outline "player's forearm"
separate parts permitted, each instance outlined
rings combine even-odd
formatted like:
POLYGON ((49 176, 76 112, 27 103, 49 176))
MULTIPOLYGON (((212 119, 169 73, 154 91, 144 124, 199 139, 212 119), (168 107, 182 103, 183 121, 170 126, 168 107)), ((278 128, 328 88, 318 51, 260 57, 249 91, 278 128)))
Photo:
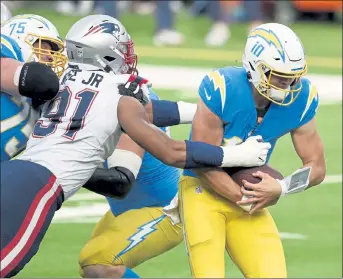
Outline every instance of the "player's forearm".
POLYGON ((254 147, 250 150, 245 150, 245 145, 227 146, 218 146, 196 141, 176 141, 172 139, 153 125, 150 124, 149 130, 152 132, 146 132, 143 139, 135 138, 129 134, 129 131, 125 130, 134 140, 155 157, 162 161, 166 164, 180 168, 189 169, 195 169, 212 167, 257 166, 264 164, 270 145, 258 141, 259 138, 252 138, 246 143, 254 147), (239 155, 243 160, 238 160, 237 155, 239 155), (156 128, 151 131, 152 126, 156 128))
POLYGON ((293 144, 296 151, 303 164, 303 168, 307 167, 311 168, 310 175, 308 182, 307 189, 313 186, 320 184, 324 180, 326 172, 326 167, 323 144, 319 134, 316 128, 316 123, 314 118, 306 124, 298 128, 291 133, 293 144))
POLYGON ((258 166, 263 164, 271 144, 261 142, 260 137, 252 137, 243 144, 235 146, 216 146, 202 142, 188 141, 175 141, 155 126, 149 122, 146 112, 140 103, 132 97, 122 96, 118 105, 118 119, 121 126, 128 136, 144 149, 166 164, 181 168, 191 169, 209 167, 230 167, 237 166, 237 163, 242 166, 258 166), (242 163, 238 160, 237 155, 244 158, 242 163))
POLYGON ((314 161, 306 164, 302 167, 311 167, 311 172, 309 180, 309 184, 307 188, 305 189, 318 185, 325 179, 326 171, 325 161, 323 162, 314 161))
POLYGON ((302 168, 295 171, 295 172, 281 180, 278 180, 281 186, 281 196, 288 196, 286 195, 302 192, 314 186, 320 184, 324 180, 326 171, 325 162, 317 161, 310 161, 304 164, 302 168))
MULTIPOLYGON (((237 166, 238 161, 234 155, 240 151, 239 146, 230 146, 222 147, 196 141, 176 141, 169 138, 166 134, 161 132, 163 135, 165 142, 161 145, 161 141, 156 138, 156 141, 153 148, 145 149, 165 163, 179 168, 190 169, 195 169, 213 167, 230 167, 237 166), (160 151, 154 155, 157 149, 160 151)), ((256 157, 253 162, 254 166, 262 165, 264 163, 262 159, 257 159, 260 153, 256 155, 252 154, 252 157, 256 157)), ((241 166, 251 166, 250 164, 244 165, 241 166)), ((247 159, 245 163, 250 162, 247 159)))
POLYGON ((153 100, 145 107, 148 113, 149 119, 153 124, 159 127, 163 127, 172 126, 180 124, 187 124, 191 123, 194 117, 196 110, 197 105, 195 104, 183 102, 182 101, 176 102, 164 100, 153 100))
POLYGON ((195 171, 199 176, 201 180, 207 184, 210 188, 223 197, 235 203, 242 199, 242 194, 239 185, 234 182, 228 174, 219 168, 215 168, 211 169, 200 169, 195 171))
POLYGON ((210 167, 230 167, 234 166, 235 162, 232 158, 232 156, 235 147, 226 147, 216 146, 202 142, 192 141, 176 141, 172 139, 158 129, 156 127, 157 133, 151 134, 149 141, 144 140, 142 147, 154 156, 166 164, 169 165, 180 168, 189 169, 196 169, 210 167))
POLYGON ((23 96, 35 99, 46 100, 50 100, 55 97, 59 90, 59 80, 57 76, 51 68, 44 64, 36 62, 29 62, 24 64, 13 59, 7 58, 1 58, 1 89, 2 91, 11 95, 23 96))

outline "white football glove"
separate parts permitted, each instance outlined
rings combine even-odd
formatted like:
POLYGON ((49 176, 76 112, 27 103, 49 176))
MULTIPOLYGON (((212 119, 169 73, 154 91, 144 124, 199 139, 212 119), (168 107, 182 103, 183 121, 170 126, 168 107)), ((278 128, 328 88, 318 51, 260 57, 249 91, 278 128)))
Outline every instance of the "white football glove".
POLYGON ((268 152, 271 147, 270 143, 264 142, 263 143, 262 136, 251 136, 244 142, 238 145, 230 146, 223 146, 224 157, 223 160, 222 167, 252 167, 264 165, 266 162, 268 152))

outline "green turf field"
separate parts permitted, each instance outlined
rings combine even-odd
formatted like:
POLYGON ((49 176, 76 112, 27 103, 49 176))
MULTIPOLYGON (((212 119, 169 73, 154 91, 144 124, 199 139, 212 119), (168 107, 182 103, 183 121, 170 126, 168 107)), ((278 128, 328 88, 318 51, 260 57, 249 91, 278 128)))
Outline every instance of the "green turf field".
MULTIPOLYGON (((342 183, 336 178, 337 182, 327 183, 301 194, 287 197, 270 210, 281 232, 285 233, 283 241, 287 261, 289 277, 316 278, 337 278, 342 276, 342 183)), ((206 49, 202 39, 211 23, 202 18, 191 21, 183 14, 179 16, 177 27, 186 34, 187 41, 184 47, 176 48, 156 48, 151 45, 151 38, 154 28, 153 17, 124 14, 121 18, 137 44, 137 52, 140 56, 140 63, 166 65, 200 66, 215 67, 231 64, 240 59, 246 33, 246 24, 237 24, 232 31, 232 38, 227 45, 219 50, 206 49)), ((78 277, 78 254, 94 227, 95 223, 54 223, 50 228, 42 244, 39 252, 17 277, 78 277)), ((305 46, 309 59, 310 73, 342 74, 342 45, 341 38, 342 28, 338 25, 306 23, 294 25, 305 46)), ((341 176, 342 170, 342 103, 334 105, 324 105, 319 108, 317 122, 325 146, 327 165, 327 174, 341 176)), ((167 253, 145 263, 134 270, 142 277, 189 277, 190 273, 184 245, 182 244, 167 253)), ((292 147, 289 136, 285 136, 278 142, 270 164, 286 175, 298 168, 301 164, 292 147)), ((37 13, 50 19, 60 31, 63 37, 68 29, 79 17, 62 17, 51 11, 20 10, 27 13, 37 13)), ((184 139, 188 137, 189 125, 172 128, 172 136, 177 139, 184 139)), ((161 98, 179 100, 180 96, 177 91, 156 88, 161 98)), ((101 200, 83 200, 75 202, 65 202, 65 207, 76 207, 102 203, 101 200)), ((228 258, 226 275, 230 278, 243 277, 239 271, 228 258)), ((189 96, 181 95, 189 101, 196 101, 189 96)))

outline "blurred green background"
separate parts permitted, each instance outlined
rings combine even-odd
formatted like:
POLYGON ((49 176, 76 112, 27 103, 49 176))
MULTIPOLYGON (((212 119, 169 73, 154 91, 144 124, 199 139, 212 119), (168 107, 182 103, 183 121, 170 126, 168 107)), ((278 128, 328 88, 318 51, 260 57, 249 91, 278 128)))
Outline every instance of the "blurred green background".
MULTIPOLYGON (((224 46, 214 49, 206 46, 204 42, 204 38, 212 23, 208 18, 204 17, 192 18, 185 12, 180 12, 176 17, 176 23, 175 28, 185 35, 185 43, 180 47, 154 47, 151 40, 155 30, 155 20, 153 16, 149 15, 139 15, 126 12, 121 15, 120 19, 134 40, 140 63, 163 65, 201 66, 217 68, 233 64, 241 65, 240 62, 245 44, 248 27, 248 23, 236 23, 231 25, 231 38, 224 46)), ((290 25, 301 39, 305 48, 309 67, 309 73, 316 73, 342 74, 342 28, 339 23, 323 22, 303 22, 290 25)), ((62 16, 53 10, 47 9, 41 9, 38 13, 47 18, 56 25, 62 37, 66 35, 70 26, 82 17, 80 16, 62 16)), ((15 14, 20 13, 37 13, 37 9, 22 8, 14 11, 15 14)))

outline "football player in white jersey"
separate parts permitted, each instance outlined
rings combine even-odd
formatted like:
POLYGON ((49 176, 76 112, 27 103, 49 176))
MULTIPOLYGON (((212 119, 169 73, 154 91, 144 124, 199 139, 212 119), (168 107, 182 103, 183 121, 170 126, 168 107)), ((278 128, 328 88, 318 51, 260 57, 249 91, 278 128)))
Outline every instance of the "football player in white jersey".
MULTIPOLYGON (((18 158, 1 163, 1 237, 1 276, 7 277, 16 275, 36 253, 56 211, 60 208, 64 200, 69 198, 89 180, 95 170, 106 158, 112 154, 121 135, 124 131, 139 145, 164 163, 181 168, 198 168, 214 166, 231 167, 243 158, 245 166, 256 166, 264 164, 270 145, 261 141, 261 137, 256 136, 237 146, 218 147, 200 142, 184 141, 175 141, 151 123, 143 106, 136 98, 119 95, 118 86, 127 76, 120 75, 124 69, 131 68, 133 73, 136 63, 136 57, 132 51, 132 42, 124 27, 114 18, 102 15, 90 15, 76 22, 69 31, 66 38, 67 53, 70 64, 61 81, 59 93, 54 99, 44 104, 41 118, 37 121, 25 150, 18 158), (21 174, 16 173, 20 168, 21 174)), ((146 87, 146 80, 137 78, 142 88, 146 87)), ((136 81, 135 77, 131 76, 129 81, 136 81)))

